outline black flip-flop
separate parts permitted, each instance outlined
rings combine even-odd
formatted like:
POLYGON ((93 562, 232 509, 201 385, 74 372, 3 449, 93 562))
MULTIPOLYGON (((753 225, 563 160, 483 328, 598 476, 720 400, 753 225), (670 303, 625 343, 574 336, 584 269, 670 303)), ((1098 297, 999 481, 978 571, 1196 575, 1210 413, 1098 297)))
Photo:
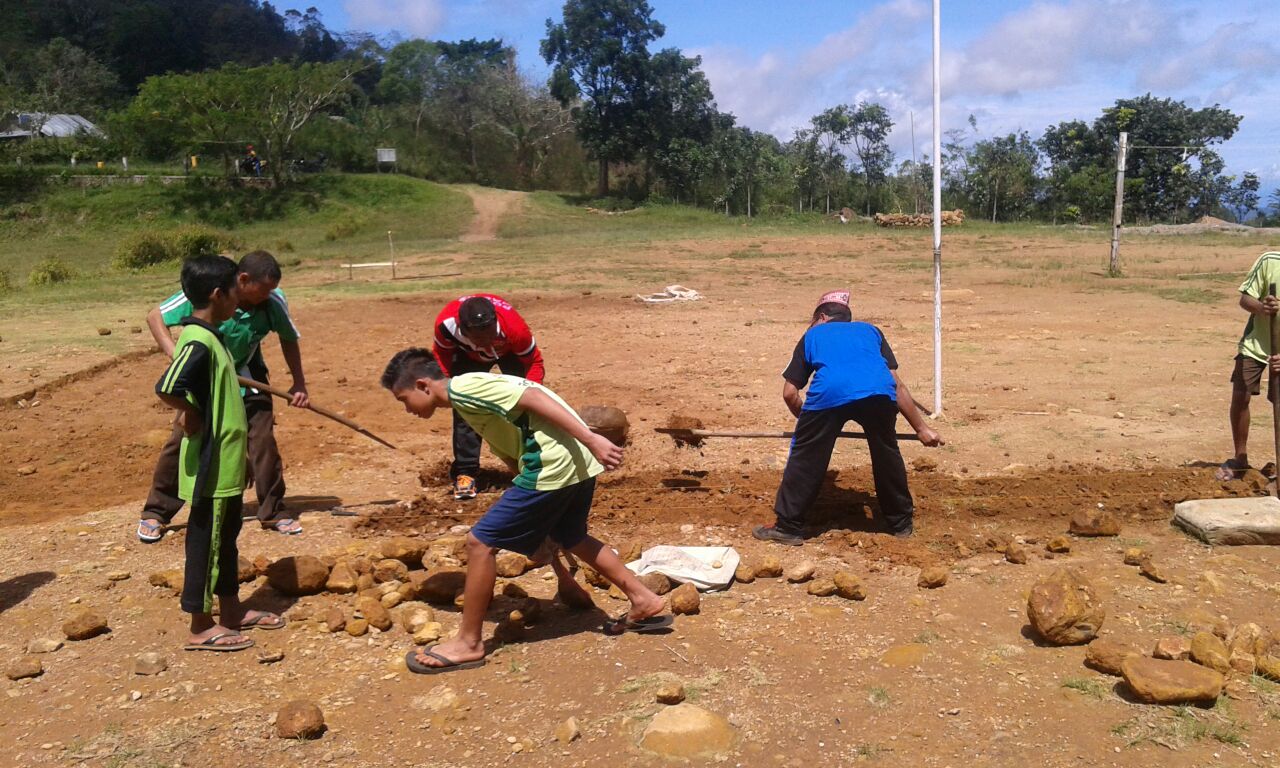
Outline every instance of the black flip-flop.
POLYGON ((282 616, 268 612, 262 612, 254 620, 242 622, 239 628, 242 631, 248 629, 258 629, 266 631, 271 631, 283 629, 288 623, 287 619, 282 616), (271 624, 262 622, 271 618, 279 619, 279 623, 271 624))
POLYGON ((443 667, 423 664, 416 659, 419 651, 415 650, 407 653, 405 658, 406 664, 410 671, 419 674, 437 674, 460 670, 477 668, 485 665, 486 661, 484 658, 465 662, 456 662, 432 651, 437 646, 431 645, 420 652, 443 663, 443 667))
POLYGON ((618 636, 627 632, 648 633, 669 628, 674 624, 674 618, 670 613, 637 620, 630 619, 626 613, 620 616, 605 623, 603 630, 606 635, 618 636))
POLYGON ((199 643, 188 643, 183 650, 192 651, 232 652, 244 650, 253 647, 255 643, 251 638, 245 637, 238 632, 223 632, 214 635, 199 643), (226 637, 239 636, 244 637, 245 642, 234 644, 218 644, 218 640, 226 637))

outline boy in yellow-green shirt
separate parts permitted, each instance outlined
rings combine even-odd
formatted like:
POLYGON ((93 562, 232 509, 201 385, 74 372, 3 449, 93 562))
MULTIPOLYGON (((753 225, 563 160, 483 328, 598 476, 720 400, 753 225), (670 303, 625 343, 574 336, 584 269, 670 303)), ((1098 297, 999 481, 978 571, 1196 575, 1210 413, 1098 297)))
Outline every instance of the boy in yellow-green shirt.
MULTIPOLYGON (((671 626, 671 615, 663 615, 664 601, 640 582, 613 550, 588 534, 587 521, 598 474, 621 465, 622 449, 601 435, 593 433, 569 406, 546 387, 519 377, 486 373, 469 373, 447 378, 429 350, 411 347, 396 354, 387 365, 380 381, 412 415, 429 419, 437 408, 448 407, 461 416, 517 474, 512 485, 472 528, 467 537, 468 557, 462 620, 457 635, 446 642, 409 653, 405 659, 412 672, 431 674, 480 666, 485 662, 481 630, 496 580, 496 553, 504 548, 530 557, 548 540, 588 564, 623 591, 631 602, 631 611, 605 624, 605 633, 646 632, 671 626)), ((562 590, 581 590, 557 557, 551 558, 562 590)))
MULTIPOLYGON (((1276 286, 1280 283, 1280 252, 1266 252, 1259 257, 1239 288, 1240 296, 1239 304, 1250 316, 1237 347, 1237 354, 1231 380, 1233 386, 1229 415, 1235 453, 1214 472, 1217 480, 1226 481, 1240 477, 1249 466, 1247 445, 1250 421, 1249 404, 1252 396, 1260 394, 1263 373, 1280 370, 1280 355, 1270 347, 1270 322, 1279 322, 1280 300, 1274 295, 1276 286)), ((1274 403, 1279 395, 1269 384, 1268 398, 1274 403)))

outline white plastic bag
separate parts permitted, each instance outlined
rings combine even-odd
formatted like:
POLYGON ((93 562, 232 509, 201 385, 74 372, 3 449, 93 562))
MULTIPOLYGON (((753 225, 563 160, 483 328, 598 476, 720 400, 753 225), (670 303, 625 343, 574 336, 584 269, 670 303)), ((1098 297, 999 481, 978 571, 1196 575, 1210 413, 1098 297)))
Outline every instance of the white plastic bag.
POLYGON ((639 577, 649 573, 662 573, 674 581, 693 584, 699 591, 717 591, 727 588, 731 582, 740 560, 740 555, 731 547, 695 547, 659 545, 644 551, 639 559, 626 565, 639 577))

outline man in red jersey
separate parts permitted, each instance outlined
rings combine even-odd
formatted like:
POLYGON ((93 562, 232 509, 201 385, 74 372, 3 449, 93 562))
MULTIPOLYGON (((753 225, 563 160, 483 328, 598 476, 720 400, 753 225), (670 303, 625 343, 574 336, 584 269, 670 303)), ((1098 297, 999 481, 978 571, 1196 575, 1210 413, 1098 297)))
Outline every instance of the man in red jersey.
MULTIPOLYGON (((543 382, 545 371, 542 357, 531 331, 523 319, 507 301, 493 294, 477 294, 462 297, 447 304, 434 321, 433 353, 447 377, 473 372, 489 372, 496 363, 502 374, 523 377, 538 384, 543 382)), ((479 469, 481 438, 455 411, 453 419, 453 461, 450 468, 455 500, 476 498, 475 476, 479 469)))

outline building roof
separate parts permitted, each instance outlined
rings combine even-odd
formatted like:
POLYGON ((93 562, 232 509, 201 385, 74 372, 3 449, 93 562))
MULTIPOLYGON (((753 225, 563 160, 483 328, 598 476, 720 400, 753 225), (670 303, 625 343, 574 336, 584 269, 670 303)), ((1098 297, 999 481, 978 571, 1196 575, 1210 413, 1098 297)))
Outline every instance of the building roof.
POLYGON ((18 113, 16 123, 11 125, 12 130, 0 132, 0 138, 16 138, 33 136, 35 126, 39 126, 39 134, 46 137, 59 138, 67 138, 82 134, 102 136, 103 132, 93 123, 80 115, 66 114, 18 113))

